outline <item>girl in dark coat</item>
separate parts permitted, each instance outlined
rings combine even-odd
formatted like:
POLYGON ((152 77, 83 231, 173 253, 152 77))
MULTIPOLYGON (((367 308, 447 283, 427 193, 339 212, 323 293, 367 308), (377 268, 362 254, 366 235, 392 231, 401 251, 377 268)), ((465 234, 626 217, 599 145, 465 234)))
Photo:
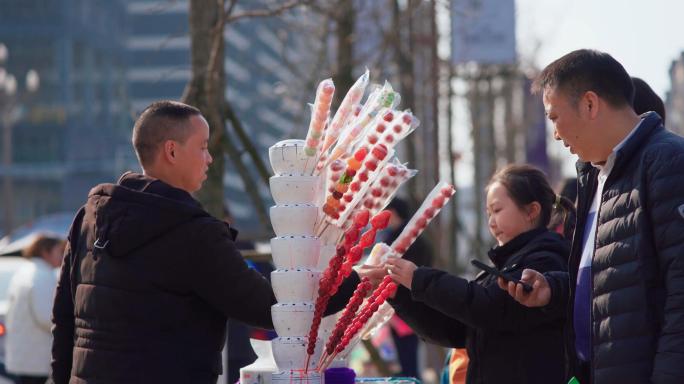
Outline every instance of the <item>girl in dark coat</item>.
MULTIPOLYGON (((555 315, 549 315, 540 309, 523 307, 497 286, 496 277, 484 272, 480 273, 473 282, 433 268, 419 267, 407 260, 393 258, 387 261, 388 272, 396 282, 402 285, 391 303, 399 316, 426 340, 440 345, 467 349, 470 361, 468 366, 467 383, 538 383, 549 384, 565 382, 565 364, 562 329, 565 318, 555 315)), ((490 232, 499 244, 487 253, 496 269, 514 278, 520 278, 523 269, 528 268, 545 271, 566 270, 569 243, 558 234, 546 228, 553 214, 562 213, 565 217, 575 209, 569 200, 556 196, 541 171, 529 165, 511 165, 494 174, 486 189, 490 232)))

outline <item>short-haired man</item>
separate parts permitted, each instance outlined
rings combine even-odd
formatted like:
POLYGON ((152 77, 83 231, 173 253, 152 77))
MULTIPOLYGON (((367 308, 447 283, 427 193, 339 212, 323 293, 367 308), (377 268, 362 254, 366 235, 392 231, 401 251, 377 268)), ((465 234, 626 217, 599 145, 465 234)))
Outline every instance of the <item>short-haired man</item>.
POLYGON ((636 114, 631 106, 634 90, 630 77, 619 62, 606 53, 590 50, 578 50, 559 58, 544 69, 533 86, 542 93, 546 112, 554 127, 554 137, 579 156, 578 169, 578 217, 569 264, 569 273, 551 272, 543 275, 531 270, 524 270, 522 280, 534 285, 533 291, 525 295, 521 286, 511 283, 504 287, 520 302, 529 306, 543 306, 547 311, 568 310, 567 344, 570 376, 576 376, 581 383, 684 383, 684 139, 664 129, 660 118, 656 113, 636 114))
MULTIPOLYGON (((208 151, 209 127, 198 109, 178 102, 164 101, 151 104, 136 121, 133 131, 133 143, 144 174, 125 173, 116 184, 100 184, 90 191, 87 202, 77 215, 70 231, 53 310, 53 355, 51 380, 56 384, 161 383, 215 383, 222 370, 221 353, 224 344, 227 317, 260 327, 272 328, 270 309, 275 300, 270 284, 257 271, 249 269, 234 245, 236 231, 223 222, 210 216, 190 194, 201 188, 212 159, 208 151)), ((337 300, 331 301, 331 310, 340 310, 359 280, 355 273, 343 286, 337 300)))

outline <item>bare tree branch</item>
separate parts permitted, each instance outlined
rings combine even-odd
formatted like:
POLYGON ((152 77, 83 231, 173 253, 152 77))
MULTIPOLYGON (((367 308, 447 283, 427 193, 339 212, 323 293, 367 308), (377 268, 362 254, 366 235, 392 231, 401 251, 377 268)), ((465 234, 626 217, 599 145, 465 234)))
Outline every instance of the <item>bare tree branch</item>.
POLYGON ((269 184, 270 173, 267 169, 256 148, 250 139, 247 135, 241 122, 234 110, 231 104, 228 100, 224 100, 224 105, 223 105, 225 117, 229 120, 235 132, 242 143, 245 150, 247 151, 255 165, 262 181, 265 186, 269 184))
POLYGON ((267 17, 277 16, 291 9, 301 6, 310 4, 314 0, 290 0, 279 6, 274 8, 258 9, 244 11, 231 16, 233 3, 229 9, 230 13, 226 12, 225 17, 225 22, 228 23, 234 22, 244 18, 267 17))
POLYGON ((308 6, 311 10, 320 14, 326 16, 327 19, 333 19, 336 13, 336 2, 327 2, 323 1, 324 6, 315 2, 311 2, 308 6), (329 5, 327 7, 324 5, 329 5))
POLYGON ((224 13, 224 19, 228 17, 232 14, 233 10, 237 3, 237 0, 231 0, 227 9, 224 13))
MULTIPOLYGON (((283 65, 293 74, 296 83, 288 86, 289 90, 295 88, 305 90, 298 92, 293 92, 294 96, 293 99, 297 99, 299 105, 306 105, 311 97, 310 90, 315 88, 321 77, 321 73, 320 69, 324 67, 327 58, 328 46, 328 39, 324 38, 319 41, 310 41, 311 45, 312 59, 310 65, 302 65, 300 54, 301 50, 293 49, 288 49, 286 38, 283 42, 280 54, 283 61, 283 65), (288 55, 293 54, 292 60, 288 55)), ((291 26, 287 26, 288 33, 299 33, 299 36, 322 36, 327 37, 330 33, 330 24, 326 14, 323 14, 322 31, 317 31, 306 30, 299 28, 295 25, 291 26)), ((295 118, 292 130, 286 134, 286 137, 293 137, 306 133, 305 121, 311 116, 306 113, 298 113, 295 118), (304 128, 304 132, 300 131, 304 128)))
POLYGON ((270 221, 266 207, 261 197, 257 184, 253 179, 250 172, 242 160, 240 156, 239 152, 231 140, 227 135, 223 135, 222 145, 224 151, 232 161, 232 165, 240 176, 244 184, 246 194, 251 201, 255 209, 259 221, 266 233, 271 233, 271 228, 270 221))

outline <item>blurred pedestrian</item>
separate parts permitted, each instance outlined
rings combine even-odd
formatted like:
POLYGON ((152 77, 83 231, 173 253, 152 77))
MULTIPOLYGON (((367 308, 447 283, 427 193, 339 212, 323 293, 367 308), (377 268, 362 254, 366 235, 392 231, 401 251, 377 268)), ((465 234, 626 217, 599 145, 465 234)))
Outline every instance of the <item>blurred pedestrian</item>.
MULTIPOLYGON (((472 281, 433 268, 419 267, 407 260, 391 258, 387 261, 387 270, 393 280, 402 285, 390 302, 397 314, 423 338, 438 345, 467 349, 468 363, 465 382, 472 384, 528 383, 553 384, 564 383, 564 356, 562 331, 565 319, 563 314, 549 314, 519 304, 497 285, 496 276, 483 271, 472 281)), ((510 165, 497 172, 490 181, 486 190, 486 207, 489 218, 489 229, 498 244, 487 253, 497 270, 513 278, 519 278, 524 268, 532 267, 548 271, 565 270, 570 243, 548 228, 551 217, 573 209, 572 203, 554 193, 542 171, 530 165, 510 165)), ((454 368, 461 366, 465 355, 455 355, 454 368)))
POLYGON ((440 377, 440 384, 466 384, 467 372, 467 368, 469 360, 466 348, 453 348, 449 350, 445 359, 445 364, 440 377))
POLYGON ((566 216, 557 216, 553 218, 550 224, 550 228, 554 228, 555 231, 567 239, 572 239, 575 230, 576 214, 577 181, 577 177, 571 177, 564 179, 557 194, 571 201, 575 207, 575 210, 566 210, 566 216))
MULTIPOLYGON (((226 350, 227 354, 226 368, 224 374, 227 377, 228 383, 236 383, 240 377, 240 369, 254 362, 257 358, 250 341, 254 334, 269 332, 261 328, 255 328, 236 320, 229 320, 227 328, 226 350)), ((271 263, 266 261, 255 262, 246 258, 245 261, 249 267, 256 270, 265 278, 270 281, 270 274, 274 269, 271 263)), ((255 252, 255 242, 244 239, 236 239, 235 244, 236 248, 241 251, 255 252)), ((230 225, 234 224, 235 221, 228 207, 224 205, 224 221, 230 225)))
MULTIPOLYGON (((412 377, 421 378, 418 371, 418 356, 419 338, 407 324, 399 317, 395 315, 391 319, 389 323, 392 337, 397 353, 401 369, 399 375, 403 377, 412 377)), ((391 214, 388 226, 388 230, 381 240, 389 245, 398 237, 410 220, 413 211, 411 209, 407 201, 399 197, 395 197, 388 205, 386 209, 390 211, 391 214)), ((433 256, 432 251, 427 241, 420 235, 412 245, 408 248, 403 257, 417 265, 428 267, 432 266, 433 256)))
POLYGON ((639 115, 652 111, 657 113, 662 120, 662 123, 665 124, 665 107, 662 100, 645 81, 637 77, 631 77, 634 88, 633 110, 639 115))
POLYGON ((549 272, 542 274, 532 269, 524 270, 522 280, 534 286, 533 292, 525 293, 520 285, 507 284, 508 292, 523 304, 551 313, 567 313, 566 346, 570 372, 582 383, 680 383, 684 381, 684 294, 684 139, 664 129, 661 115, 651 112, 638 115, 633 104, 634 82, 620 63, 607 53, 582 49, 567 54, 548 65, 534 82, 534 90, 542 93, 547 114, 554 126, 554 139, 563 141, 570 152, 578 155, 578 217, 569 264, 569 272, 549 272))
POLYGON ((57 280, 57 270, 62 260, 64 249, 64 240, 49 235, 40 234, 22 251, 27 263, 18 270, 11 279, 8 291, 9 303, 6 321, 7 332, 5 344, 6 352, 6 370, 16 376, 18 384, 45 384, 50 369, 52 337, 50 330, 52 324, 50 318, 57 280))
MULTIPOLYGON (((414 211, 411 208, 410 204, 404 199, 400 197, 395 197, 386 208, 391 213, 387 231, 382 235, 382 241, 388 244, 392 243, 404 229, 408 222, 411 218, 414 211)), ((419 266, 431 267, 433 263, 433 250, 423 236, 419 236, 412 245, 408 249, 402 258, 410 261, 419 266)))

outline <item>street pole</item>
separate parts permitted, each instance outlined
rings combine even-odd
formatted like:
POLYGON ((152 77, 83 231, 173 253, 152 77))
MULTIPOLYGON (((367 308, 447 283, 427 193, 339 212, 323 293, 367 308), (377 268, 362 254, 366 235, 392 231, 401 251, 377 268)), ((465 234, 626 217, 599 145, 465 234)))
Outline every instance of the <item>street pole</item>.
POLYGON ((9 108, 5 108, 2 113, 3 133, 3 153, 2 162, 4 170, 3 183, 3 197, 5 233, 9 234, 13 228, 13 208, 14 204, 13 199, 13 183, 11 171, 12 159, 12 126, 11 105, 9 108))
MULTIPOLYGON (((18 94, 18 88, 16 78, 10 74, 2 67, 0 67, 1 72, 0 81, 0 118, 2 121, 3 152, 2 150, 3 180, 3 199, 4 223, 5 233, 8 234, 12 231, 14 224, 14 194, 12 169, 13 167, 13 138, 12 131, 18 115, 19 109, 25 100, 24 97, 31 93, 36 92, 40 84, 39 74, 34 69, 29 69, 26 74, 25 84, 25 91, 18 94)), ((7 59, 9 53, 7 48, 4 44, 0 43, 0 63, 4 63, 7 59)))

